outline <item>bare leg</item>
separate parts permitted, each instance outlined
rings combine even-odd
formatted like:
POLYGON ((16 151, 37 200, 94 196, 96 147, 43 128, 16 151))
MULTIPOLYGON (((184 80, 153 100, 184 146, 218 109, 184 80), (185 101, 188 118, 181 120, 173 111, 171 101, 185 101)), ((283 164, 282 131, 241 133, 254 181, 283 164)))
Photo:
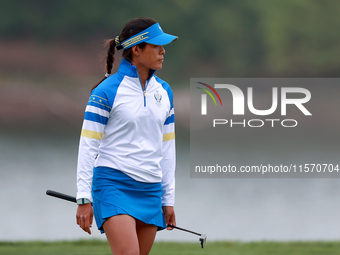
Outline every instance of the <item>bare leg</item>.
POLYGON ((137 220, 136 221, 136 227, 139 245, 139 247, 140 255, 148 255, 152 247, 156 234, 157 230, 157 226, 147 224, 141 221, 137 220))
POLYGON ((112 217, 111 217, 104 222, 103 227, 109 243, 112 251, 112 255, 140 255, 139 250, 139 240, 137 236, 136 229, 136 220, 132 217, 128 215, 117 215, 112 217))

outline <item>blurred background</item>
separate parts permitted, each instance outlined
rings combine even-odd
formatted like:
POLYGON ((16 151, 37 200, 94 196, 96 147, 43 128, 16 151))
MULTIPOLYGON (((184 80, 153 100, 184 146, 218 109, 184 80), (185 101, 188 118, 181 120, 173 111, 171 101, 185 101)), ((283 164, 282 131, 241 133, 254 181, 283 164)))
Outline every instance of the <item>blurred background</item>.
MULTIPOLYGON (((340 66, 340 2, 329 0, 291 0, 281 1, 259 0, 216 0, 212 1, 194 0, 139 1, 77 0, 62 1, 48 0, 2 0, 0 10, 0 195, 2 225, 0 229, 0 240, 69 240, 86 238, 105 238, 94 228, 92 237, 81 231, 75 222, 76 205, 45 196, 45 190, 50 189, 74 195, 76 191, 76 169, 78 142, 85 108, 92 86, 102 79, 105 73, 103 58, 105 54, 104 40, 117 36, 129 19, 142 16, 154 18, 160 23, 165 32, 179 36, 179 40, 165 47, 166 51, 163 69, 156 73, 173 87, 176 112, 177 164, 177 179, 176 208, 178 226, 207 233, 210 240, 336 240, 340 238, 339 206, 340 184, 338 179, 200 179, 190 178, 189 126, 190 108, 189 96, 190 78, 197 77, 322 77, 338 77, 340 66)), ((156 240, 173 241, 195 241, 196 237, 175 230, 159 232, 156 240)), ((336 150, 337 138, 332 137, 332 145, 336 150)), ((340 90, 330 92, 334 96, 340 90)), ((327 90, 324 97, 327 102, 327 90)))

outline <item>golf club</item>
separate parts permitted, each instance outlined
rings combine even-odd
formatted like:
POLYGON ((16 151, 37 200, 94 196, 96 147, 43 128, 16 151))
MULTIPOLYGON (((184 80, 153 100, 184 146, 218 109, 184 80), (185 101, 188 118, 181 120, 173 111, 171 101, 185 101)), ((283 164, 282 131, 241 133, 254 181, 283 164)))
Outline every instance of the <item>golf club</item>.
MULTIPOLYGON (((65 194, 51 190, 47 190, 46 193, 47 195, 51 196, 65 200, 76 203, 76 197, 75 197, 65 194)), ((167 225, 173 228, 177 229, 194 234, 200 236, 199 239, 202 248, 204 248, 206 242, 207 236, 205 233, 200 234, 192 231, 175 226, 171 225, 167 225)))
POLYGON ((177 229, 187 232, 200 236, 199 240, 201 244, 201 247, 204 248, 206 242, 207 236, 205 233, 200 234, 189 230, 185 229, 175 226, 171 225, 167 225, 167 226, 177 229))

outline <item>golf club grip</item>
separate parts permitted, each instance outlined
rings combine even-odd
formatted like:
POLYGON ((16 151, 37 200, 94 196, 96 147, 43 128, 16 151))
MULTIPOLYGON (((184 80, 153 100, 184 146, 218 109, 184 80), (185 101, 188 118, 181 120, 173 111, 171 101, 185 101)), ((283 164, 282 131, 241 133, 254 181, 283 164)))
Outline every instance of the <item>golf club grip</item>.
POLYGON ((46 193, 47 195, 51 196, 65 200, 76 203, 77 201, 76 202, 76 197, 75 197, 61 193, 55 191, 49 190, 47 190, 46 193))

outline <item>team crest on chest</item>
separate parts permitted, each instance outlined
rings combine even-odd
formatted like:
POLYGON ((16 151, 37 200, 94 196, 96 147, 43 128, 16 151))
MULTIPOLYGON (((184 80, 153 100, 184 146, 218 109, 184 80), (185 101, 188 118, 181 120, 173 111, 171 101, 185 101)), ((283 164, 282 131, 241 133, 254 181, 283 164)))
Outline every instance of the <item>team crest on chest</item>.
POLYGON ((156 105, 159 107, 162 105, 161 100, 162 100, 162 96, 159 92, 157 89, 154 95, 154 97, 156 101, 156 105))

